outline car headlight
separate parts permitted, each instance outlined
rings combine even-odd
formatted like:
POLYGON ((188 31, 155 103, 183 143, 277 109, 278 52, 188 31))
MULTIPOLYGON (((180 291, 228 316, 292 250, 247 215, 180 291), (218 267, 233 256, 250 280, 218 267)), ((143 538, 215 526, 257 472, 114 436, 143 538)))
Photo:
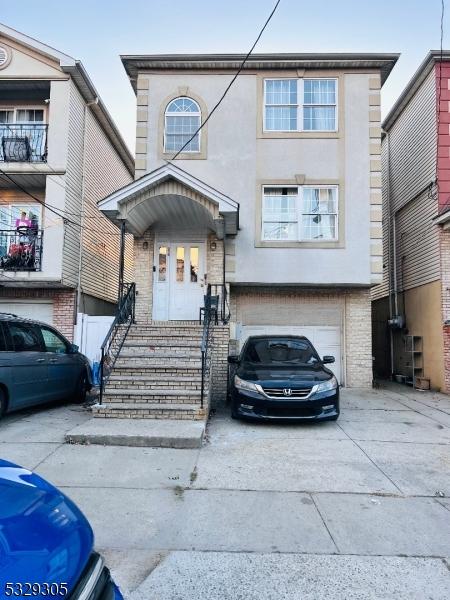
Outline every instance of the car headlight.
POLYGON ((316 393, 319 392, 329 391, 332 390, 337 389, 338 385, 338 381, 334 375, 332 378, 326 381, 319 383, 316 387, 316 393))
POLYGON ((242 379, 236 375, 235 374, 234 380, 234 384, 237 389, 259 393, 259 391, 257 385, 255 384, 242 379))

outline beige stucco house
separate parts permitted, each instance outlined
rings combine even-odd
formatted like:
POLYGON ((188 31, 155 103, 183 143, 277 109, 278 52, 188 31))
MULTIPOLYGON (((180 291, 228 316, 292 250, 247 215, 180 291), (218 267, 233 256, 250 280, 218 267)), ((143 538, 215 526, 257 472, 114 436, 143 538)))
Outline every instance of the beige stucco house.
POLYGON ((204 55, 122 56, 123 63, 137 97, 136 180, 98 203, 101 210, 116 223, 125 222, 126 230, 133 234, 138 323, 197 320, 207 283, 220 293, 227 326, 227 339, 238 347, 248 335, 266 332, 288 332, 308 335, 321 354, 335 355, 334 371, 344 386, 371 386, 372 374, 370 288, 382 279, 380 89, 397 60, 397 55, 323 54, 253 54, 222 103, 196 137, 188 141, 207 118, 242 61, 242 55, 204 55), (227 289, 225 302, 221 285, 227 289))
MULTIPOLYGON (((118 289, 118 263, 120 235, 117 229, 97 208, 97 201, 105 195, 130 182, 134 173, 134 161, 82 64, 73 58, 4 25, 0 26, 0 309, 52 323, 71 339, 77 312, 95 315, 114 313, 118 289), (32 224, 32 233, 25 231, 32 224)), ((131 267, 131 246, 127 245, 127 267, 131 267)))

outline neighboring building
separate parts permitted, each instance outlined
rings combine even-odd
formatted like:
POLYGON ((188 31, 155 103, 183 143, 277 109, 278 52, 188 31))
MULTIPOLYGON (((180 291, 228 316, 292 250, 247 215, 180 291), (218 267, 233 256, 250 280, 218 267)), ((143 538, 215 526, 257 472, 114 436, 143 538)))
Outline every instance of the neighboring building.
POLYGON ((384 135, 382 145, 383 169, 383 230, 384 242, 383 283, 373 289, 373 336, 376 375, 383 377, 402 375, 411 382, 419 376, 429 379, 433 389, 450 392, 450 128, 450 53, 440 51, 430 51, 382 124, 384 135), (410 336, 415 336, 414 345, 410 336))
MULTIPOLYGON (((0 26, 0 311, 17 313, 52 323, 71 339, 77 311, 93 315, 113 313, 117 302, 118 282, 119 230, 98 211, 97 202, 103 196, 130 182, 134 174, 134 161, 104 105, 80 62, 6 26, 0 26)), ((126 264, 131 268, 132 248, 128 242, 126 264)))
POLYGON ((138 291, 136 311, 138 323, 197 319, 207 282, 217 289, 226 283, 230 316, 226 335, 236 347, 251 333, 278 332, 308 335, 321 354, 333 354, 337 362, 332 366, 342 385, 368 387, 372 384, 371 317, 370 288, 382 278, 380 89, 399 56, 390 54, 270 54, 252 56, 216 112, 194 140, 172 160, 212 110, 244 57, 240 55, 123 56, 122 60, 137 98, 136 181, 99 202, 100 209, 116 222, 123 221, 134 236, 135 279, 138 291))

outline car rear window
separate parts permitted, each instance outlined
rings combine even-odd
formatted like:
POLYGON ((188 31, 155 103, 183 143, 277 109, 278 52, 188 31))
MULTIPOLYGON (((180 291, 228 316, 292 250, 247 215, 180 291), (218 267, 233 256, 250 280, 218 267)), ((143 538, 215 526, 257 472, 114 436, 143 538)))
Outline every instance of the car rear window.
POLYGON ((267 364, 276 366, 289 365, 311 365, 321 361, 312 345, 307 339, 275 338, 252 339, 250 338, 247 343, 243 357, 243 361, 258 364, 267 364))

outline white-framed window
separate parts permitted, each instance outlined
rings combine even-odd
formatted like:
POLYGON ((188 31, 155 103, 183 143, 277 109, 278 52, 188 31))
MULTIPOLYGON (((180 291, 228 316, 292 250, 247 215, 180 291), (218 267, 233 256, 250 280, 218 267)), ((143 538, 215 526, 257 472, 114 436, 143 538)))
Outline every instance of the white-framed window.
MULTIPOLYGON (((199 128, 201 124, 201 110, 198 104, 193 99, 186 97, 180 97, 171 101, 167 106, 165 112, 164 139, 164 152, 176 152, 182 149, 199 128)), ((183 150, 183 152, 200 152, 200 131, 193 138, 183 150)))
POLYGON ((11 233, 16 231, 22 227, 33 227, 37 230, 42 229, 42 205, 36 202, 32 203, 20 203, 0 204, 0 257, 6 256, 11 240, 11 233))
POLYGON ((294 79, 264 79, 264 131, 299 131, 332 132, 338 130, 337 113, 337 102, 338 80, 334 78, 298 78, 294 79))
POLYGON ((338 185, 305 185, 303 186, 264 186, 262 202, 262 241, 289 241, 312 242, 338 241, 338 185))
POLYGON ((10 108, 0 109, 0 124, 41 124, 45 124, 45 112, 44 108, 34 108, 10 108))

